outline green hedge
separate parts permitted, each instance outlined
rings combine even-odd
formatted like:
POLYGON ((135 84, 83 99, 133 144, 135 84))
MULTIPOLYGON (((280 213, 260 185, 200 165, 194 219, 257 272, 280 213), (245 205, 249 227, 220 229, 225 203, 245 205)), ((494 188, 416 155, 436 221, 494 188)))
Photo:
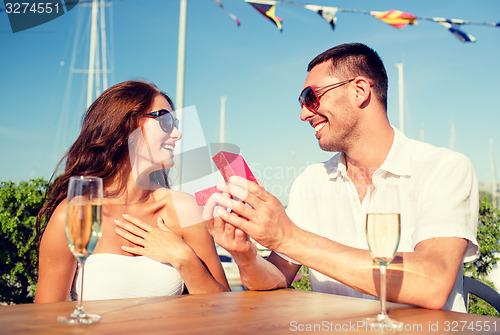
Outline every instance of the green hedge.
POLYGON ((0 303, 8 304, 33 302, 37 279, 38 249, 38 242, 36 238, 36 217, 42 205, 47 182, 41 178, 27 182, 20 182, 18 186, 12 182, 0 182, 0 303))
MULTIPOLYGON (((480 248, 480 252, 477 259, 464 265, 464 274, 474 278, 494 288, 494 284, 486 280, 486 276, 490 273, 493 267, 499 259, 495 257, 498 247, 498 243, 500 239, 500 212, 492 203, 488 201, 486 197, 480 198, 479 219, 477 238, 480 248)), ((500 315, 496 310, 483 300, 471 295, 469 302, 469 312, 475 314, 490 315, 499 317, 500 315)))

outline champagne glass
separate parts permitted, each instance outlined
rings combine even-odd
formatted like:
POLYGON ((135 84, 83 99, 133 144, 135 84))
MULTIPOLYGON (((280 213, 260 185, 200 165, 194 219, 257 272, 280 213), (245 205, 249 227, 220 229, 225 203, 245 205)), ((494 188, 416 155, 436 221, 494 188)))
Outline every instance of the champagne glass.
POLYGON ((83 285, 84 265, 85 261, 92 253, 101 235, 101 231, 103 191, 102 179, 98 177, 84 176, 71 177, 69 181, 67 200, 66 234, 69 244, 69 248, 77 260, 79 274, 82 279, 76 309, 68 316, 59 316, 57 320, 64 323, 79 324, 87 324, 97 322, 102 318, 98 315, 88 314, 84 310, 82 301, 83 295, 83 285))
POLYGON ((387 266, 393 260, 399 244, 401 231, 400 218, 399 190, 397 185, 386 184, 375 187, 370 185, 364 201, 367 201, 366 208, 366 233, 368 245, 373 259, 379 265, 380 281, 380 294, 381 310, 375 318, 371 318, 364 320, 370 325, 379 329, 397 330, 402 328, 403 324, 390 318, 387 314, 386 303, 386 276, 387 266))

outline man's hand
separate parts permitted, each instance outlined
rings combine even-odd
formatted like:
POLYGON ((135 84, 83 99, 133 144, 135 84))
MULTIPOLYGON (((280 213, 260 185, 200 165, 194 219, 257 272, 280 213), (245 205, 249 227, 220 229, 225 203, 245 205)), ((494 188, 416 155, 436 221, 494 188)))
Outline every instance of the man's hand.
MULTIPOLYGON (((219 194, 213 194, 209 200, 212 209, 216 205, 215 215, 220 220, 235 227, 235 237, 240 235, 240 230, 248 235, 260 244, 270 249, 279 251, 280 247, 285 240, 285 236, 290 233, 293 225, 287 216, 284 208, 278 199, 266 191, 262 186, 238 176, 234 176, 230 178, 229 183, 217 186, 220 190, 227 193, 230 197, 219 194), (231 213, 224 209, 231 209, 231 213), (234 199, 242 199, 243 201, 239 201, 234 199)), ((230 228, 228 235, 232 233, 230 228)))
MULTIPOLYGON (((213 236, 215 243, 227 250, 233 257, 237 263, 242 265, 254 261, 257 254, 257 248, 246 233, 232 225, 221 219, 220 215, 228 209, 217 206, 217 203, 210 197, 206 204, 202 215, 207 227, 209 233, 213 236), (214 218, 211 215, 215 212, 214 218)), ((226 192, 223 196, 228 198, 229 196, 226 192)))
MULTIPOLYGON (((226 202, 230 205, 235 203, 245 207, 251 208, 239 201, 231 199, 230 194, 233 198, 237 198, 247 200, 248 191, 244 188, 237 189, 231 185, 233 192, 220 194, 215 194, 210 197, 205 206, 203 216, 209 232, 213 236, 216 243, 226 249, 233 257, 239 269, 241 279, 243 284, 247 289, 254 290, 266 290, 279 288, 283 288, 287 286, 287 280, 281 270, 258 255, 256 246, 245 231, 237 227, 224 219, 225 217, 242 220, 251 223, 245 218, 238 215, 235 211, 228 213, 228 207, 222 203, 226 202), (211 217, 215 211, 215 217, 211 217)), ((221 189, 227 188, 221 185, 221 189)), ((247 180, 241 178, 244 182, 247 180)))

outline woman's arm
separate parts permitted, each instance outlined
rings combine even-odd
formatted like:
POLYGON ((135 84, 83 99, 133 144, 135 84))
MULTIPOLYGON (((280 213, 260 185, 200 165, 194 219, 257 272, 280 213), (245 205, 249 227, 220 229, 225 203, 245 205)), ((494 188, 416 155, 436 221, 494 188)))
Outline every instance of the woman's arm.
POLYGON ((65 233, 65 225, 66 215, 65 211, 66 205, 66 199, 57 206, 46 227, 42 237, 39 253, 39 268, 38 281, 35 298, 35 303, 67 301, 70 293, 72 283, 76 269, 76 259, 68 248, 68 244, 65 233))
MULTIPOLYGON (((201 222, 201 223, 185 228, 184 239, 188 245, 190 245, 205 267, 214 279, 227 290, 230 290, 228 282, 216 250, 213 239, 206 229, 205 223, 201 222)), ((187 286, 190 293, 194 293, 191 289, 187 286)))
MULTIPOLYGON (((212 237, 209 233, 202 217, 202 208, 198 206, 196 201, 193 196, 183 192, 172 192, 172 198, 174 203, 178 221, 181 228, 180 233, 185 242, 191 247, 214 279, 227 290, 230 290, 228 282, 216 251, 215 245, 212 237)), ((194 293, 191 289, 187 286, 190 293, 194 293)))

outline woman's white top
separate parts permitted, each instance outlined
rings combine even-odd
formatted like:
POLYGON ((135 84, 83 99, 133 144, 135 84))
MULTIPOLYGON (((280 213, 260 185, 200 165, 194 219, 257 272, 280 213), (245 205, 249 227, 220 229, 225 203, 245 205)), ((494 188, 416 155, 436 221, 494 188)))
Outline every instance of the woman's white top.
MULTIPOLYGON (((184 287, 184 283, 179 273, 173 266, 156 261, 145 256, 131 257, 122 255, 105 253, 100 253, 89 256, 85 263, 84 272, 83 300, 92 300, 115 299, 143 297, 178 295, 182 294, 184 287)), ((80 291, 81 277, 77 270, 72 286, 71 293, 72 298, 76 300, 80 291)))

